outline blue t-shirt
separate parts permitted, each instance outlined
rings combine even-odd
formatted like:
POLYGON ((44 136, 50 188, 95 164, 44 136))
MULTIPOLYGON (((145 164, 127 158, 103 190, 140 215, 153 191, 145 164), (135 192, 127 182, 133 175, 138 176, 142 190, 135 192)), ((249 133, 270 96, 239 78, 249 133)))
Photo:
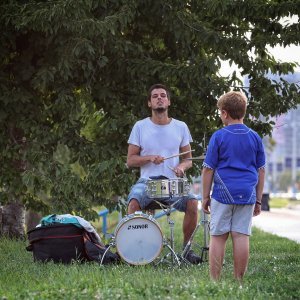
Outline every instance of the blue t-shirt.
POLYGON ((213 187, 212 198, 224 204, 254 204, 256 200, 256 187, 258 180, 258 169, 265 167, 265 156, 263 144, 261 139, 257 133, 243 124, 232 124, 221 129, 215 132, 212 136, 209 143, 206 157, 204 161, 203 166, 214 170, 214 183, 213 187))

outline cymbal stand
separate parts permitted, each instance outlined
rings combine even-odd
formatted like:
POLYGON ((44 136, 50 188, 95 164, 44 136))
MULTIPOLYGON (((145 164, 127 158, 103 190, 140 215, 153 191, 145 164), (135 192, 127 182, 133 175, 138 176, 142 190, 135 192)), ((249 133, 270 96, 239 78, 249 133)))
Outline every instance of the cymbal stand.
POLYGON ((208 219, 208 214, 204 213, 202 209, 201 210, 201 222, 203 226, 204 230, 203 241, 203 245, 201 253, 201 262, 208 261, 209 244, 210 228, 210 222, 208 219))
POLYGON ((186 258, 187 254, 191 248, 194 238, 200 227, 202 225, 204 230, 203 237, 203 247, 201 247, 201 253, 200 257, 201 259, 200 263, 204 262, 208 260, 209 242, 209 224, 208 215, 201 210, 200 215, 200 220, 193 232, 183 251, 180 256, 180 257, 185 263, 189 263, 186 258))
POLYGON ((194 238, 195 235, 199 229, 199 228, 201 225, 201 223, 199 222, 193 232, 189 240, 186 244, 184 248, 182 253, 181 254, 181 258, 184 262, 189 263, 186 259, 187 254, 191 248, 194 238))
MULTIPOLYGON (((201 258, 201 263, 208 260, 209 243, 209 239, 210 223, 208 219, 208 215, 204 213, 202 209, 201 208, 200 216, 200 220, 193 232, 183 251, 181 255, 181 259, 185 262, 189 262, 186 259, 187 254, 191 248, 196 232, 199 230, 200 224, 202 224, 204 229, 203 242, 203 246, 201 249, 201 253, 200 260, 201 258)), ((200 145, 202 144, 203 151, 203 155, 195 158, 186 158, 189 160, 201 160, 205 159, 206 151, 207 151, 206 142, 206 134, 204 131, 203 141, 200 145)))

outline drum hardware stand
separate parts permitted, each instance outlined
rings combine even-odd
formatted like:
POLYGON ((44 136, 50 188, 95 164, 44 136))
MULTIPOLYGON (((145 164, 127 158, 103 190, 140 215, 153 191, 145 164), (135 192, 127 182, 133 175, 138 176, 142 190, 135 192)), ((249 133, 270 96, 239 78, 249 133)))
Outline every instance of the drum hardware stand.
MULTIPOLYGON (((170 229, 170 244, 168 244, 167 240, 164 239, 164 246, 168 248, 170 251, 170 253, 168 253, 158 261, 159 262, 155 264, 157 265, 161 263, 169 257, 170 254, 172 257, 172 264, 177 263, 179 267, 180 265, 180 260, 174 250, 175 245, 174 242, 174 228, 175 222, 170 218, 173 206, 182 199, 178 199, 177 201, 170 205, 165 206, 161 203, 155 200, 154 200, 161 208, 165 213, 167 217, 167 221, 169 225, 170 229)), ((172 198, 172 194, 170 194, 170 196, 169 200, 173 199, 172 198)))
POLYGON ((180 260, 176 253, 175 252, 165 239, 164 238, 164 242, 163 246, 167 247, 170 251, 172 253, 168 253, 163 257, 156 263, 155 262, 155 266, 156 266, 165 261, 169 256, 170 255, 172 255, 172 259, 171 261, 173 265, 176 262, 178 265, 179 266, 181 265, 180 260))
MULTIPOLYGON (((182 260, 184 263, 191 264, 186 258, 187 253, 191 248, 195 236, 199 229, 202 224, 204 228, 203 247, 201 247, 201 253, 200 257, 201 259, 200 263, 206 262, 208 260, 209 242, 208 244, 209 236, 209 221, 207 215, 201 209, 201 218, 193 232, 190 239, 186 245, 183 251, 179 256, 175 253, 174 248, 174 225, 175 225, 174 221, 170 219, 171 212, 172 208, 172 205, 167 207, 168 208, 163 207, 161 203, 155 201, 161 206, 162 210, 166 213, 169 226, 170 226, 170 245, 164 237, 163 246, 168 248, 170 252, 160 259, 155 265, 157 265, 165 261, 172 254, 172 261, 173 265, 175 262, 180 266, 182 260)), ((110 242, 103 255, 101 259, 100 265, 102 265, 105 257, 110 248, 116 246, 115 242, 115 238, 113 234, 110 242)))
POLYGON ((201 222, 204 228, 204 233, 203 242, 204 242, 201 253, 201 262, 208 261, 209 242, 209 235, 210 227, 210 223, 208 219, 208 215, 201 210, 201 222), (203 219, 202 217, 203 215, 203 219))
MULTIPOLYGON (((175 263, 179 266, 181 265, 181 256, 179 256, 175 253, 174 248, 175 247, 174 240, 174 227, 175 223, 170 217, 173 207, 177 202, 181 201, 181 199, 178 199, 177 201, 172 204, 168 205, 164 205, 164 204, 154 200, 160 207, 165 213, 167 216, 167 221, 169 225, 170 229, 170 238, 168 243, 167 239, 163 238, 163 246, 168 248, 170 252, 165 255, 156 263, 155 262, 155 266, 163 262, 168 259, 168 258, 171 254, 171 260, 172 264, 176 264, 175 263)), ((104 258, 111 247, 115 247, 116 245, 115 237, 116 236, 112 235, 111 240, 108 247, 106 249, 101 259, 100 265, 103 265, 104 258)), ((170 196, 169 200, 171 200, 172 196, 172 194, 170 194, 170 196)), ((194 234, 196 233, 196 229, 193 233, 194 234)), ((192 241, 193 240, 190 240, 190 245, 192 241)))
MULTIPOLYGON (((190 250, 193 242, 194 237, 200 226, 200 222, 199 222, 193 232, 189 240, 185 246, 183 250, 183 251, 180 256, 181 256, 181 259, 186 263, 190 263, 186 258, 187 254, 190 250)), ((201 257, 201 261, 202 263, 202 259, 201 257)))
MULTIPOLYGON (((155 266, 161 263, 168 258, 169 255, 172 255, 172 261, 173 265, 176 262, 180 267, 180 261, 177 255, 174 250, 174 221, 170 219, 171 209, 172 211, 172 207, 171 205, 166 208, 162 207, 161 203, 160 203, 156 201, 166 213, 168 221, 168 223, 170 226, 170 245, 167 240, 168 239, 163 238, 163 246, 168 248, 170 252, 171 253, 168 253, 163 257, 156 263, 155 262, 155 266)), ((111 247, 115 247, 116 246, 115 237, 116 236, 112 235, 111 240, 102 257, 99 265, 103 265, 104 258, 111 247)))
POLYGON ((183 251, 180 256, 181 259, 186 263, 190 264, 190 263, 186 258, 188 252, 191 248, 195 235, 199 229, 202 224, 204 228, 203 243, 203 247, 201 247, 200 262, 201 263, 208 261, 208 256, 209 246, 208 242, 209 232, 209 221, 206 214, 201 209, 201 218, 193 232, 183 251))
MULTIPOLYGON (((174 250, 174 227, 175 223, 170 217, 173 207, 180 199, 174 203, 170 205, 165 205, 155 200, 154 200, 160 207, 165 213, 167 216, 167 220, 170 227, 170 245, 167 240, 167 239, 163 238, 163 246, 168 248, 170 252, 168 253, 158 261, 155 265, 157 265, 165 260, 170 256, 168 255, 172 255, 172 264, 177 263, 179 267, 180 265, 180 261, 177 255, 174 250)), ((104 258, 111 247, 116 247, 115 235, 112 235, 111 238, 109 245, 104 252, 99 265, 103 265, 104 258)), ((171 200, 171 195, 170 198, 171 200)))
POLYGON ((105 257, 107 253, 111 247, 115 247, 116 243, 115 245, 115 237, 116 236, 112 235, 111 240, 108 247, 106 249, 102 256, 100 263, 101 267, 103 264, 103 262, 105 257))
MULTIPOLYGON (((195 234, 199 230, 200 224, 202 224, 204 228, 203 245, 203 247, 201 247, 200 263, 208 261, 209 242, 208 239, 209 239, 210 223, 208 219, 208 215, 201 209, 201 213, 200 220, 198 223, 191 236, 182 253, 181 254, 181 258, 184 262, 189 263, 186 258, 186 256, 188 252, 191 248, 195 234)), ((203 150, 203 155, 198 157, 190 158, 186 158, 186 160, 201 160, 205 159, 207 149, 206 144, 206 134, 204 131, 203 141, 200 145, 202 144, 203 150)))

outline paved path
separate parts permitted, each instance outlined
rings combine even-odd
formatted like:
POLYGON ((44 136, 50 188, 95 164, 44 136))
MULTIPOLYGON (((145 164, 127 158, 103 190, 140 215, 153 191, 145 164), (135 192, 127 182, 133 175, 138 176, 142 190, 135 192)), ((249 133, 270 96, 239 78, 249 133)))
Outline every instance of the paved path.
POLYGON ((277 208, 271 208, 270 211, 262 211, 260 215, 253 218, 253 225, 264 231, 283 237, 285 237, 300 243, 300 205, 295 205, 288 208, 275 209, 277 208))

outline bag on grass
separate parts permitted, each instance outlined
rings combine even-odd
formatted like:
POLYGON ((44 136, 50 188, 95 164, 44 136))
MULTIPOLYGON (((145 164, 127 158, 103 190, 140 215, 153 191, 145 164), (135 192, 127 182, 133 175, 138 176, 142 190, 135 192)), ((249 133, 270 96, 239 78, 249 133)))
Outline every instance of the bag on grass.
MULTIPOLYGON (((89 232, 72 224, 53 224, 51 225, 37 227, 27 232, 29 244, 26 249, 33 252, 34 261, 40 261, 45 262, 50 261, 66 263, 70 263, 73 261, 95 261, 100 263, 103 255, 107 248, 101 243, 97 243, 91 239, 89 232)), ((103 264, 117 263, 120 260, 118 255, 108 250, 103 260, 103 264)))

